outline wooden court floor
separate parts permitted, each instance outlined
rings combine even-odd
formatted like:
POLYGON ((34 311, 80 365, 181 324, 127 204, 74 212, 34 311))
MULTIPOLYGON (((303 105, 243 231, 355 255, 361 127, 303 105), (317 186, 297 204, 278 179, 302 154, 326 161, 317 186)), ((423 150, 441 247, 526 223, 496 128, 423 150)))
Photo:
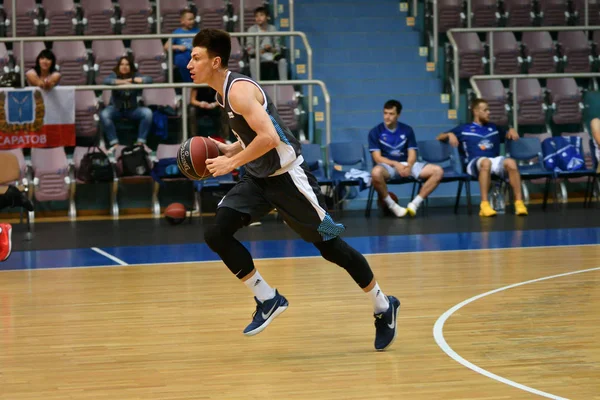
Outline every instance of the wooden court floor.
POLYGON ((543 398, 469 369, 448 356, 434 340, 434 324, 448 309, 474 296, 521 282, 537 281, 493 293, 470 302, 448 317, 443 328, 444 341, 461 357, 487 372, 558 398, 600 400, 600 270, 573 272, 600 267, 600 246, 565 247, 375 255, 368 257, 385 292, 401 298, 398 338, 390 350, 379 354, 373 350, 374 329, 370 302, 343 271, 319 258, 303 258, 256 261, 262 275, 288 298, 291 307, 260 335, 248 338, 241 333, 255 309, 251 295, 221 263, 213 263, 0 272, 0 399, 101 399, 520 399, 543 398), (537 279, 563 273, 573 273, 541 281, 537 279))

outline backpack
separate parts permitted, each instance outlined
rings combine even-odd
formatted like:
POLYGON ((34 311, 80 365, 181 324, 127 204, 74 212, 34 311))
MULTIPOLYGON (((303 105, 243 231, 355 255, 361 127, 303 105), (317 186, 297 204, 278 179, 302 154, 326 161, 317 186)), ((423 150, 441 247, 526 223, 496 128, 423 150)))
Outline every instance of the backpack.
POLYGON ((77 179, 87 183, 111 182, 114 177, 114 171, 108 156, 97 147, 88 147, 88 152, 84 155, 80 163, 80 166, 77 172, 77 179))
POLYGON ((173 178, 184 177, 184 176, 179 169, 177 163, 177 158, 165 158, 161 159, 154 163, 151 173, 152 178, 157 182, 162 185, 162 178, 173 178))
POLYGON ((580 152, 581 146, 581 138, 576 136, 564 137, 560 136, 545 139, 542 143, 543 161, 546 169, 559 172, 572 171, 580 170, 585 168, 585 163, 583 156, 580 152))
POLYGON ((117 163, 122 176, 143 176, 150 175, 151 167, 151 162, 143 145, 134 145, 132 146, 128 146, 123 149, 117 163))

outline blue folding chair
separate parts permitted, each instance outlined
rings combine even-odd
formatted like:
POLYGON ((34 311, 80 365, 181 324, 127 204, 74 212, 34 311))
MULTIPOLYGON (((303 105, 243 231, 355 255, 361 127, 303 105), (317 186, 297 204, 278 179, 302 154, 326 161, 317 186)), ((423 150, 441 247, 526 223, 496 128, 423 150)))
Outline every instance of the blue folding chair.
POLYGON ((470 187, 471 176, 464 172, 460 155, 457 148, 450 146, 447 142, 443 142, 436 140, 418 141, 419 155, 420 160, 424 162, 440 165, 443 169, 444 173, 441 183, 458 182, 458 186, 454 209, 454 214, 458 213, 458 209, 463 186, 464 185, 466 190, 468 213, 472 212, 471 194, 470 187))
POLYGON ((369 173, 368 166, 365 154, 363 142, 333 142, 328 145, 329 153, 329 158, 327 168, 329 177, 332 181, 334 186, 334 199, 335 209, 340 202, 339 195, 342 188, 349 187, 358 187, 358 190, 364 190, 367 186, 362 178, 346 178, 346 175, 352 168, 369 173))
POLYGON ((322 149, 320 144, 302 144, 302 155, 310 171, 315 177, 321 186, 327 186, 333 188, 333 180, 328 177, 326 171, 324 163, 322 149))
POLYGON ((548 170, 544 167, 541 143, 536 137, 525 137, 515 141, 509 139, 506 143, 506 150, 507 156, 514 159, 517 163, 520 175, 522 180, 530 180, 543 178, 546 179, 544 193, 543 209, 546 209, 550 184, 555 175, 553 172, 548 170))

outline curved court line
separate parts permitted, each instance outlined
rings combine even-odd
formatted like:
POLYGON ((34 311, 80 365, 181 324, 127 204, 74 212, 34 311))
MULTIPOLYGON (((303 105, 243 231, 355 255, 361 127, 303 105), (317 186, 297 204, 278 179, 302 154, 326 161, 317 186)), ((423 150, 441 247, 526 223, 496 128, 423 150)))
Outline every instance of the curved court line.
POLYGON ((514 284, 499 288, 470 298, 456 305, 448 310, 438 318, 433 328, 433 334, 436 342, 441 349, 449 356, 462 365, 474 371, 487 377, 522 390, 544 397, 557 400, 568 400, 564 398, 532 388, 492 373, 470 362, 462 357, 449 346, 444 337, 443 330, 444 325, 451 315, 463 307, 473 302, 489 295, 531 283, 535 283, 556 278, 600 270, 600 267, 569 272, 540 278, 514 284))

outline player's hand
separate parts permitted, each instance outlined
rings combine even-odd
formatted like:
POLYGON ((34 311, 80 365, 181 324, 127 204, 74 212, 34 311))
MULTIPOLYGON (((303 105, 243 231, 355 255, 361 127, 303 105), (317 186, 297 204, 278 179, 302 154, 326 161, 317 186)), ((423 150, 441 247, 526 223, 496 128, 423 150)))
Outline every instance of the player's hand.
POLYGON ((410 171, 411 173, 410 167, 402 164, 401 163, 397 163, 399 164, 396 164, 395 168, 400 175, 400 176, 405 178, 410 176, 410 171))
POLYGON ((203 109, 209 109, 209 103, 205 101, 200 101, 199 103, 199 107, 203 109))
POLYGON ((448 140, 449 144, 453 147, 457 147, 459 146, 459 142, 455 134, 453 133, 448 133, 448 140))
POLYGON ((224 155, 226 157, 231 157, 235 154, 233 150, 233 144, 227 144, 216 140, 210 137, 209 138, 210 140, 217 145, 218 148, 220 153, 224 155))
POLYGON ((511 128, 508 132, 506 136, 507 139, 511 140, 516 141, 519 139, 519 135, 518 134, 515 130, 511 128))
POLYGON ((229 157, 225 156, 221 156, 211 159, 206 159, 206 164, 208 169, 214 177, 225 175, 235 169, 232 161, 229 157))

